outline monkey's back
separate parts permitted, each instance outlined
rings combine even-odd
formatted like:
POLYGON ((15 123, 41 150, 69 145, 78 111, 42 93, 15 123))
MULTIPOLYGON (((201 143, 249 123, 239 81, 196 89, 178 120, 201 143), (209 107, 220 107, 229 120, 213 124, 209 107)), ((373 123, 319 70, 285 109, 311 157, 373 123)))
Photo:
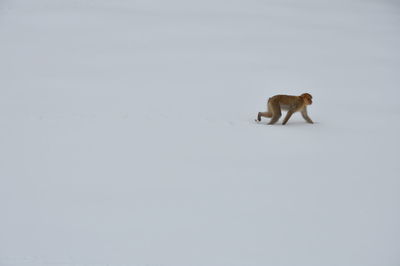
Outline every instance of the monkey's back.
POLYGON ((282 110, 288 110, 292 108, 294 104, 295 105, 298 105, 300 102, 300 98, 299 96, 287 95, 276 95, 270 98, 269 98, 268 102, 272 101, 273 102, 278 102, 282 110))

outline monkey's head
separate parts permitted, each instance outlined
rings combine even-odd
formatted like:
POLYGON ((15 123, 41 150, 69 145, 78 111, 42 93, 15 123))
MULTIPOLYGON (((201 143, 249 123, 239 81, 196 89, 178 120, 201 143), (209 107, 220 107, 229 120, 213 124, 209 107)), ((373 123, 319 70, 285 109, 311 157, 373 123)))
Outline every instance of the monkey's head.
POLYGON ((304 100, 304 101, 306 105, 311 105, 312 103, 312 95, 308 93, 304 93, 299 96, 304 100))

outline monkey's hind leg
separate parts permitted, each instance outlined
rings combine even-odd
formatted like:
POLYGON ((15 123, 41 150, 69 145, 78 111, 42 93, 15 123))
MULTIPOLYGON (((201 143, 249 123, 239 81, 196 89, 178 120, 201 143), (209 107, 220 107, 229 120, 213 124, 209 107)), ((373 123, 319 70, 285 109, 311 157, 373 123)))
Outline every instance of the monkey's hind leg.
POLYGON ((270 99, 267 104, 267 111, 265 112, 259 112, 257 118, 258 123, 260 120, 261 122, 261 117, 271 118, 273 115, 273 114, 271 110, 272 110, 270 104, 270 99))
POLYGON ((268 118, 272 117, 272 113, 268 112, 259 112, 257 118, 258 123, 260 120, 261 122, 261 117, 265 117, 268 118))
POLYGON ((268 124, 271 125, 275 124, 280 118, 281 116, 281 114, 277 114, 276 116, 275 113, 268 124))
POLYGON ((279 120, 282 115, 281 110, 279 103, 275 103, 269 102, 268 105, 270 111, 271 109, 272 117, 269 123, 267 124, 271 125, 274 124, 279 120))

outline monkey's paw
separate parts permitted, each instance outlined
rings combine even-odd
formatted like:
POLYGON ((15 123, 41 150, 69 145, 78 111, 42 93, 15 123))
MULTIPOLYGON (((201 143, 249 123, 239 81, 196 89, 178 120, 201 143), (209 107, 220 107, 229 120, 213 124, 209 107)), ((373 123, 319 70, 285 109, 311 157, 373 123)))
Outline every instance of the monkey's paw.
POLYGON ((259 112, 257 116, 257 117, 256 121, 259 122, 261 121, 261 113, 259 112))

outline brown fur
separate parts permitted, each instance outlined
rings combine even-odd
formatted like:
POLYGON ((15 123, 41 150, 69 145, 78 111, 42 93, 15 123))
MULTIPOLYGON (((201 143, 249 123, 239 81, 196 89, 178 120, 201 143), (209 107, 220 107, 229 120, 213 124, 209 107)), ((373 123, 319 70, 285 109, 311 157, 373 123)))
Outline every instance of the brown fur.
POLYGON ((267 106, 268 109, 267 112, 259 112, 257 118, 258 121, 261 121, 261 117, 272 118, 268 124, 272 125, 276 123, 282 115, 281 110, 288 110, 287 114, 282 124, 285 125, 290 118, 292 114, 299 111, 302 115, 305 120, 309 123, 314 123, 309 117, 307 113, 307 105, 312 105, 312 95, 308 93, 304 93, 299 96, 283 95, 276 95, 270 98, 269 98, 267 106))

